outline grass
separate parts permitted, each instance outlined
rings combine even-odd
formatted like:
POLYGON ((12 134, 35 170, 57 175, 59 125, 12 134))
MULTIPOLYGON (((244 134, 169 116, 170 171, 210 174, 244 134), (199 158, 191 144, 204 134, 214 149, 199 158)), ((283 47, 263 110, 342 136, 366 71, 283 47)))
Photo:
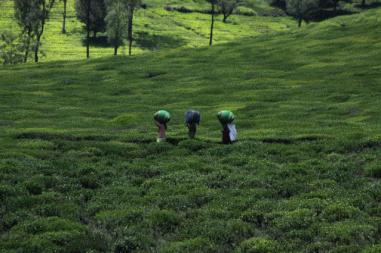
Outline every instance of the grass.
POLYGON ((114 57, 86 61, 65 61, 0 68, 0 96, 0 252, 368 252, 379 252, 381 233, 381 187, 378 161, 381 154, 380 76, 381 45, 380 10, 371 10, 361 14, 338 18, 279 34, 268 34, 207 48, 185 48, 166 50, 129 57, 114 57), (240 142, 227 146, 219 144, 221 128, 215 114, 222 109, 231 109, 235 113, 240 142), (169 143, 155 144, 156 129, 152 121, 153 112, 162 108, 171 111, 173 118, 169 125, 169 143), (197 140, 188 141, 182 115, 190 107, 202 112, 202 122, 197 140))
MULTIPOLYGON (((196 13, 183 14, 176 12, 169 12, 165 10, 162 1, 146 1, 148 5, 147 9, 141 9, 136 13, 135 26, 135 35, 134 54, 139 54, 165 48, 185 48, 202 47, 207 46, 209 42, 210 16, 206 14, 196 13)), ((62 24, 62 2, 57 2, 50 19, 46 27, 42 42, 43 43, 42 50, 46 56, 41 61, 74 60, 85 59, 85 50, 83 25, 77 20, 75 15, 74 0, 68 2, 67 34, 61 34, 62 24)), ((234 40, 238 40, 245 37, 254 37, 263 34, 286 31, 292 27, 296 27, 295 23, 290 18, 280 17, 265 17, 257 16, 253 17, 241 16, 236 15, 230 18, 230 23, 226 24, 222 22, 222 17, 219 17, 216 26, 215 43, 219 44, 234 40)), ((0 3, 0 7, 5 10, 4 15, 0 17, 0 29, 7 29, 15 31, 19 29, 13 17, 13 2, 9 0, 0 3)), ((105 38, 103 43, 96 44, 91 47, 91 54, 92 58, 96 58, 113 55, 113 48, 107 44, 107 39, 105 38)), ((192 1, 172 1, 171 3, 174 7, 179 3, 184 6, 193 10, 197 9, 203 10, 209 7, 201 1, 196 3, 192 1)), ((122 47, 121 53, 126 55, 126 48, 122 47)), ((104 36, 104 34, 98 34, 98 36, 104 36)))

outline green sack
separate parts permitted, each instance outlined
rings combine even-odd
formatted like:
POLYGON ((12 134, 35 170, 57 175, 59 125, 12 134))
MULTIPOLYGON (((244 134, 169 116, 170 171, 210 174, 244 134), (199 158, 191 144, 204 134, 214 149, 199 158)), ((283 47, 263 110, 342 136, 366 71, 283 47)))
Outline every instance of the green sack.
POLYGON ((222 125, 223 124, 229 124, 233 122, 235 118, 234 114, 230 111, 224 110, 225 111, 220 111, 217 115, 218 118, 222 125))
POLYGON ((164 110, 161 110, 157 112, 154 115, 154 120, 162 124, 167 123, 170 121, 170 114, 169 112, 164 110))

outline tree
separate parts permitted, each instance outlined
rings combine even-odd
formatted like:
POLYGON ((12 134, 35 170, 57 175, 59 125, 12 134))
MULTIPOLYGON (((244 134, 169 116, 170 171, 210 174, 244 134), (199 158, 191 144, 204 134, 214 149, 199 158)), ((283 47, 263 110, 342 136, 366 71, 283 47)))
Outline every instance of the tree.
POLYGON ((286 3, 287 13, 295 18, 298 22, 298 27, 300 27, 302 23, 302 21, 306 21, 306 22, 310 21, 312 14, 319 9, 319 1, 317 0, 287 0, 286 3))
POLYGON ((24 52, 23 54, 24 49, 22 41, 20 41, 20 37, 8 31, 5 31, 0 34, 0 59, 2 59, 4 65, 7 64, 15 64, 24 62, 24 52))
POLYGON ((89 30, 94 33, 93 34, 94 39, 98 32, 105 32, 106 28, 106 24, 105 19, 107 13, 106 8, 105 0, 76 0, 76 15, 79 20, 87 26, 89 26, 89 30))
POLYGON ((234 11, 238 6, 238 4, 242 1, 240 0, 218 0, 219 11, 223 14, 223 22, 226 23, 228 18, 234 11))
POLYGON ((127 14, 128 19, 127 36, 128 41, 129 45, 129 55, 133 54, 132 53, 133 32, 133 26, 134 14, 137 9, 141 7, 142 3, 142 0, 124 0, 127 10, 128 16, 127 14))
POLYGON ((24 53, 24 63, 26 63, 28 59, 32 41, 33 41, 33 29, 38 18, 37 16, 38 14, 36 11, 35 6, 33 6, 34 1, 28 0, 14 0, 14 14, 19 26, 20 26, 23 34, 25 50, 24 53))
POLYGON ((62 29, 62 33, 65 34, 66 32, 66 22, 67 6, 67 0, 62 0, 63 4, 63 20, 62 29))
POLYGON ((92 0, 76 0, 76 14, 79 20, 81 21, 85 24, 86 36, 86 58, 89 59, 90 57, 90 42, 91 22, 91 14, 92 4, 92 0))
POLYGON ((117 55, 119 47, 123 44, 128 24, 128 17, 126 9, 126 5, 123 2, 123 0, 109 0, 107 4, 108 12, 106 16, 106 29, 108 37, 109 42, 114 46, 114 55, 117 55))
POLYGON ((333 10, 333 14, 335 15, 337 14, 337 10, 340 2, 350 2, 353 0, 320 0, 319 2, 319 6, 321 10, 327 10, 325 9, 332 8, 333 10))
POLYGON ((33 7, 35 8, 36 18, 33 28, 34 35, 36 40, 35 42, 34 49, 34 55, 36 64, 39 60, 39 50, 41 43, 41 38, 44 32, 46 22, 49 18, 50 12, 54 5, 55 1, 56 0, 31 0, 29 1, 33 2, 33 7))
POLYGON ((213 42, 213 35, 215 19, 216 9, 216 5, 218 4, 218 0, 205 0, 211 4, 211 26, 210 31, 209 46, 212 46, 213 42))

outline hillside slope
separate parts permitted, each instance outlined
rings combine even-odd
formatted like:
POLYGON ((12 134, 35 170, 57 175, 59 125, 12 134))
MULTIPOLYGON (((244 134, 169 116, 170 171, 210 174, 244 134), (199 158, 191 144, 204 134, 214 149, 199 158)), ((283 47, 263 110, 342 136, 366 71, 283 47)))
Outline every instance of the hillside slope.
MULTIPOLYGON (((164 9, 164 2, 152 0, 145 2, 149 5, 147 9, 140 9, 136 14, 134 30, 135 32, 134 54, 141 54, 141 53, 180 47, 184 48, 203 47, 208 46, 209 41, 210 15, 198 13, 191 13, 185 14, 177 12, 169 12, 164 9)), ((41 61, 72 60, 76 60, 85 59, 85 50, 83 24, 76 19, 74 0, 68 1, 67 20, 67 34, 61 34, 63 4, 59 0, 55 5, 42 40, 42 50, 45 55, 41 61)), ((216 22, 215 39, 215 43, 218 44, 240 39, 246 37, 254 37, 263 34, 286 31, 292 27, 296 27, 295 22, 289 18, 281 17, 239 16, 232 16, 228 24, 223 23, 220 16, 216 22)), ((0 15, 0 31, 5 30, 11 30, 15 32, 19 29, 13 15, 13 1, 10 0, 0 1, 0 7, 2 11, 0 15)), ((91 52, 92 58, 111 56, 113 53, 113 49, 107 42, 106 34, 98 33, 98 39, 92 41, 91 52)), ((190 1, 167 1, 173 6, 177 6, 178 3, 191 9, 202 9, 207 8, 205 1, 196 2, 190 1)), ((125 49, 123 46, 120 53, 125 54, 125 49)))
POLYGON ((117 57, 88 61, 61 62, 0 68, 0 202, 0 252, 354 252, 379 252, 381 247, 381 191, 379 158, 381 154, 381 118, 380 114, 381 76, 380 72, 381 50, 380 10, 372 10, 359 15, 337 18, 290 33, 263 36, 208 48, 171 50, 131 57, 117 57), (220 127, 214 115, 225 107, 235 112, 240 142, 230 146, 219 145, 220 127), (151 115, 160 108, 168 109, 174 115, 169 125, 169 143, 159 145, 154 142, 156 132, 151 115), (187 141, 182 113, 190 107, 202 112, 202 122, 197 140, 187 141))

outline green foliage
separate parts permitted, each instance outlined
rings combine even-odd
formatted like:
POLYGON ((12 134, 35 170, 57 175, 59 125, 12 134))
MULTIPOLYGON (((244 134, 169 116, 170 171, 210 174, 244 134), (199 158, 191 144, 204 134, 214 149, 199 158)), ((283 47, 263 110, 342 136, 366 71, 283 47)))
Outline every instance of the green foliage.
POLYGON ((321 230, 321 234, 323 238, 329 242, 337 244, 338 243, 340 244, 365 245, 368 243, 373 243, 377 230, 373 225, 369 225, 361 224, 350 221, 345 221, 324 225, 322 225, 321 230))
POLYGON ((240 0, 218 0, 217 5, 218 3, 219 12, 223 14, 223 22, 227 23, 227 18, 231 15, 232 15, 235 10, 238 6, 238 4, 242 1, 240 0))
MULTIPOLYGON (((94 32, 94 38, 96 35, 96 33, 100 32, 104 32, 106 29, 106 24, 105 20, 106 14, 106 7, 105 0, 91 0, 90 5, 90 21, 89 25, 90 31, 94 32)), ((88 0, 76 0, 75 5, 76 15, 79 20, 86 25, 87 23, 87 18, 88 0)))
POLYGON ((312 14, 318 10, 319 6, 319 1, 317 0, 287 0, 286 3, 286 9, 288 14, 295 18, 298 22, 299 28, 301 25, 302 21, 304 21, 308 22, 311 18, 312 14))
POLYGON ((342 203, 338 202, 340 203, 334 203, 325 207, 325 208, 322 213, 322 217, 329 222, 333 222, 340 221, 347 219, 352 219, 364 215, 359 209, 349 205, 346 203, 342 203))
MULTIPOLYGON (((134 13, 134 29, 133 42, 134 54, 140 54, 168 48, 192 48, 205 46, 209 34, 210 20, 206 13, 210 7, 203 1, 194 2, 187 0, 166 1, 149 0, 143 2, 147 7, 134 13), (167 6, 185 6, 194 12, 187 14, 171 11, 167 11, 163 8, 167 6)), ((40 49, 47 55, 39 61, 76 60, 85 58, 83 23, 77 19, 75 1, 67 1, 66 33, 62 34, 62 18, 63 2, 57 0, 50 14, 51 18, 47 21, 40 49)), ((222 44, 236 39, 289 30, 289 26, 293 26, 292 19, 281 17, 259 17, 255 18, 243 14, 229 16, 229 23, 225 24, 220 19, 216 20, 216 32, 218 29, 218 38, 214 44, 222 44)), ((90 38, 91 50, 91 57, 96 58, 113 55, 114 47, 106 40, 107 33, 98 32, 97 38, 90 38)), ((6 0, 2 3, 5 15, 0 17, 0 29, 11 29, 18 33, 24 30, 23 26, 18 28, 16 20, 12 18, 14 14, 14 1, 6 0)), ((127 54, 128 46, 122 44, 117 53, 123 55, 127 54)), ((261 5, 267 6, 270 12, 275 9, 268 6, 265 0, 260 0, 261 5)), ((247 7, 245 13, 249 12, 252 8, 247 7)), ((20 0, 29 4, 29 0, 20 0)), ((32 38, 31 47, 35 44, 32 38)))
POLYGON ((215 252, 215 247, 211 242, 204 238, 192 238, 194 239, 183 240, 185 241, 175 242, 171 243, 159 252, 166 253, 175 253, 179 252, 188 253, 210 253, 215 252))
POLYGON ((83 225, 66 220, 52 217, 44 219, 40 218, 33 221, 22 223, 12 228, 8 235, 3 240, 4 244, 0 248, 3 250, 14 250, 24 252, 73 252, 85 252, 92 249, 96 249, 98 244, 92 239, 90 234, 83 225), (64 245, 64 251, 62 248, 64 245))
POLYGON ((5 31, 0 34, 0 60, 1 58, 3 64, 5 65, 10 64, 15 64, 23 62, 23 58, 24 48, 20 40, 20 37, 16 35, 9 31, 5 31))
POLYGON ((126 36, 127 25, 128 21, 127 12, 123 3, 122 0, 115 0, 113 1, 109 1, 107 9, 107 14, 105 18, 106 24, 106 29, 108 37, 110 44, 114 46, 115 50, 114 54, 116 55, 118 47, 122 46, 124 39, 126 36))
POLYGON ((370 247, 362 251, 362 253, 376 253, 381 251, 381 244, 377 244, 377 245, 370 246, 370 247))
MULTIPOLYGON (((375 167, 380 156, 381 102, 377 97, 381 78, 377 65, 380 61, 380 31, 377 21, 381 10, 371 10, 362 14, 336 18, 287 33, 269 34, 211 48, 179 49, 131 57, 113 57, 86 62, 66 61, 17 66, 3 66, 0 70, 0 202, 0 252, 206 252, 215 253, 240 252, 377 252, 380 242, 381 220, 381 182, 367 171, 375 167), (221 127, 215 114, 224 108, 235 112, 240 141, 228 146, 220 144, 221 127), (155 143, 156 129, 151 115, 161 108, 168 108, 172 116, 168 129, 168 143, 155 143), (203 116, 196 140, 188 140, 183 118, 186 108, 199 108, 203 116)), ((203 27, 210 19, 199 13, 182 14, 155 9, 159 13, 195 27, 203 27)), ((244 17, 231 16, 231 21, 240 23, 244 17)), ((158 19, 156 29, 163 28, 163 19, 158 19)), ((231 31, 242 29, 230 22, 231 31)), ((263 24, 262 17, 254 17, 263 24)), ((221 33, 223 40, 230 40, 221 33)))
POLYGON ((365 169, 365 171, 366 175, 377 178, 381 178, 381 165, 377 162, 376 162, 369 164, 365 169))
POLYGON ((239 250, 237 250, 237 253, 268 253, 277 252, 279 248, 278 243, 275 241, 268 238, 260 237, 254 237, 244 241, 240 244, 239 250))
POLYGON ((179 225, 181 221, 181 217, 179 215, 172 211, 168 210, 155 210, 150 213, 148 217, 148 221, 151 227, 160 233, 165 233, 174 232, 174 231, 179 225))

